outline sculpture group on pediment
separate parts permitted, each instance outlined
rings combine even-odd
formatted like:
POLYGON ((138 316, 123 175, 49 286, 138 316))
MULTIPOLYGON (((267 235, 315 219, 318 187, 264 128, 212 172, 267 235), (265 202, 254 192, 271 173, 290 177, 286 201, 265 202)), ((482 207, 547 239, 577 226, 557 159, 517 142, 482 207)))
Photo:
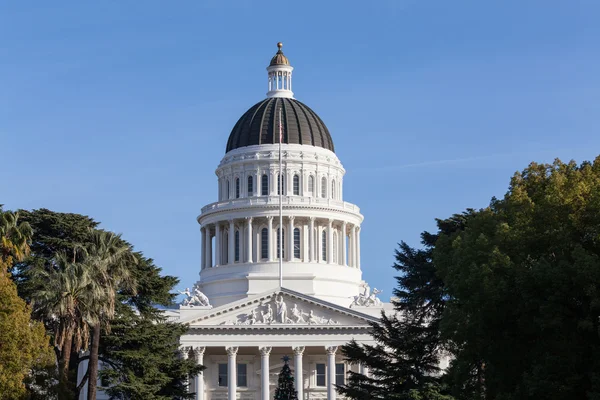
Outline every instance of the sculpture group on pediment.
POLYGON ((193 285, 192 291, 188 288, 185 289, 185 291, 180 291, 178 292, 187 296, 181 303, 182 306, 189 306, 191 307, 196 306, 200 306, 209 307, 211 306, 208 298, 200 289, 197 283, 193 285))
POLYGON ((354 306, 364 307, 379 306, 382 304, 380 299, 376 297, 376 296, 384 291, 375 288, 371 290, 367 282, 362 282, 360 286, 363 290, 358 296, 354 296, 352 302, 349 307, 351 308, 354 306))
POLYGON ((273 298, 274 307, 271 305, 271 301, 262 304, 254 308, 248 313, 238 315, 235 321, 228 320, 221 323, 224 325, 302 325, 339 325, 339 322, 332 319, 316 315, 312 309, 307 312, 299 308, 297 303, 288 311, 288 306, 282 295, 278 295, 273 298))

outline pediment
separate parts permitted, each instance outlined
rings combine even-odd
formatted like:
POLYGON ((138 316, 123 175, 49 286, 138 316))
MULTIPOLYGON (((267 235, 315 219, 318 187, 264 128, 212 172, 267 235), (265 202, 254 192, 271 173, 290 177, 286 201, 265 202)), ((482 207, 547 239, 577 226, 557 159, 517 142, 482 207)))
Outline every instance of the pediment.
POLYGON ((278 289, 215 308, 201 316, 197 316, 180 322, 189 324, 190 328, 214 327, 231 328, 235 327, 246 328, 274 328, 327 327, 331 328, 342 327, 370 327, 369 322, 378 321, 375 317, 284 288, 278 289))

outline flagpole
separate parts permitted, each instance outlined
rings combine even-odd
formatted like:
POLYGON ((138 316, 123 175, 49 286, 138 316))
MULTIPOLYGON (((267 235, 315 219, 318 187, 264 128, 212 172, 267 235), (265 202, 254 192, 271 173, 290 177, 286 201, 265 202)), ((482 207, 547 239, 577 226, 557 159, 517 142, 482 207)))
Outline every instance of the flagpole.
POLYGON ((279 118, 279 176, 278 180, 279 184, 279 286, 282 287, 283 285, 283 217, 282 213, 283 209, 283 188, 282 161, 282 112, 280 107, 279 118))

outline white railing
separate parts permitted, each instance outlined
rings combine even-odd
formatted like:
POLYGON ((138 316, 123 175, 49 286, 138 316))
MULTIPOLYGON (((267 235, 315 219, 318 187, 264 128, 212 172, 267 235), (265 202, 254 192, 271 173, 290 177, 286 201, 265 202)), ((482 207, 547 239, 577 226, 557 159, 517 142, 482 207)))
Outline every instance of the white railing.
MULTIPOLYGON (((208 204, 201 209, 202 214, 214 211, 234 208, 258 206, 274 205, 279 205, 279 196, 260 196, 256 197, 242 198, 208 204)), ((339 200, 318 198, 314 197, 290 196, 283 196, 283 205, 297 205, 317 207, 327 207, 346 210, 357 213, 360 213, 360 208, 353 204, 339 200)))

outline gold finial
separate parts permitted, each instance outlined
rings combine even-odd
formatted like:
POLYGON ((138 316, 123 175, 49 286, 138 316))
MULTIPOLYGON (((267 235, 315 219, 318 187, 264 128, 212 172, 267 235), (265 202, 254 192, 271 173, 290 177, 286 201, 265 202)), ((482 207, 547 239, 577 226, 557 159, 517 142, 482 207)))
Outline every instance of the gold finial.
POLYGON ((283 43, 282 42, 278 42, 277 45, 278 48, 281 49, 283 45, 283 43))

